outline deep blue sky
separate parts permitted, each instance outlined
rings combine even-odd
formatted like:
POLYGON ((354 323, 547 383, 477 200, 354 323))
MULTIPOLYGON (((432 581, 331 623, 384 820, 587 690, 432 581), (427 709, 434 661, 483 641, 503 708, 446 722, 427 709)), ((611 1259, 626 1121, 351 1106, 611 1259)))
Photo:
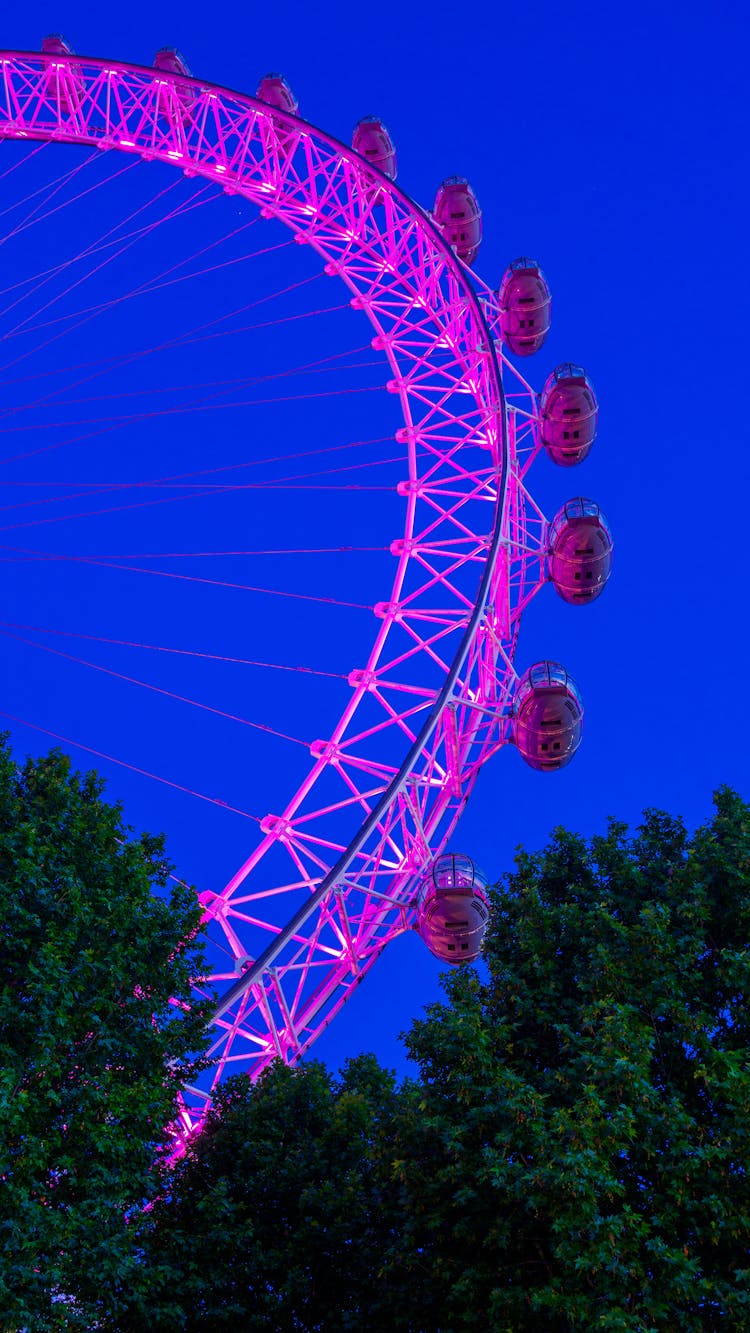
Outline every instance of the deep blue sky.
MULTIPOLYGON (((750 465, 744 403, 748 350, 746 13, 741 5, 599 6, 434 7, 425 4, 233 6, 220 10, 137 0, 126 9, 43 3, 5 18, 3 46, 30 50, 50 30, 62 30, 79 52, 147 64, 160 45, 179 45, 199 77, 251 93, 268 68, 286 73, 309 120, 346 141, 360 114, 381 113, 398 145, 400 185, 427 207, 444 175, 468 175, 483 207, 485 235, 476 269, 494 286, 510 258, 530 252, 544 264, 553 292, 553 331, 543 351, 526 366, 537 385, 560 359, 579 359, 592 374, 601 402, 600 436, 589 461, 567 475, 540 459, 533 487, 549 515, 571 493, 598 498, 612 522, 616 542, 616 571, 603 599, 590 609, 568 609, 547 588, 524 620, 518 664, 546 655, 564 661, 579 681, 587 705, 584 745, 570 768, 555 776, 534 774, 509 749, 484 771, 455 841, 497 878, 510 866, 515 846, 539 847, 557 823, 593 834, 610 814, 633 822, 651 804, 682 813, 692 827, 709 816, 711 790, 725 781, 750 794, 748 730, 743 707, 748 643, 746 501, 750 465)), ((136 692, 100 696, 83 668, 10 644, 6 709, 249 809, 253 781, 281 791, 287 752, 275 767, 252 733, 220 722, 218 732, 136 692)), ((160 474, 222 464, 250 438, 269 455, 276 439, 299 439, 299 449, 389 434, 394 406, 385 394, 365 394, 281 408, 276 427, 236 413, 190 417, 166 440, 153 422, 131 439, 117 431, 107 455, 80 455, 34 477, 132 479, 145 474, 158 438, 160 474)), ((7 566, 14 620, 73 628, 163 640, 168 622, 174 639, 222 652, 222 634, 246 614, 229 595, 153 578, 125 587, 104 569, 85 586, 66 583, 69 567, 7 566)), ((242 537, 241 547, 380 544, 387 498, 335 496, 323 513, 295 491, 284 509, 234 507, 208 517, 188 503, 67 532, 67 523, 29 531, 51 550, 135 551, 203 548, 211 522, 242 537)), ((249 845, 245 821, 118 769, 102 769, 135 826, 165 829, 179 871, 200 887, 219 888, 249 845)), ((397 1034, 437 992, 437 965, 412 937, 385 956, 316 1049, 334 1064, 360 1049, 374 1049, 387 1063, 401 1061, 397 1034)), ((188 354, 144 372, 143 386, 268 373, 368 341, 368 331, 343 311, 295 326, 295 338, 227 340, 209 373, 188 354)), ((300 661, 298 643, 310 644, 309 662, 344 674, 361 661, 370 621, 329 621, 321 608, 265 602, 262 644, 255 618, 247 617, 243 655, 300 661)), ((310 712, 307 695, 282 708, 276 686, 240 670, 185 679, 168 663, 143 663, 124 653, 109 665, 288 729, 310 712)), ((248 299, 314 270, 297 248, 253 261, 248 299)), ((391 565, 376 552, 330 572, 355 601, 374 601, 391 565)), ((256 564, 245 579, 311 589, 327 585, 329 567, 256 564)), ((189 296, 194 324, 237 293, 235 268, 189 296)), ((133 257, 132 282, 167 265, 172 244, 158 235, 133 257)), ((209 207, 177 226, 185 254, 216 235, 209 207)), ((93 197, 85 221, 97 235, 107 226, 107 209, 127 206, 116 186, 93 197)), ((173 327, 174 308, 153 297, 144 314, 156 339, 173 327)), ((313 737, 324 734, 336 687, 321 681, 313 737)), ((144 325, 128 313, 108 336, 125 349, 144 325)), ((363 387, 380 382, 380 368, 363 366, 338 382, 363 387)), ((321 306, 347 299, 327 278, 310 286, 321 306)), ((45 750, 45 739, 20 728, 13 736, 18 750, 45 750)), ((255 226, 252 245, 271 245, 284 237, 255 226)), ((64 352, 71 363, 99 354, 82 343, 64 352)), ((153 188, 128 179, 129 207, 153 188)), ((12 259, 32 266, 36 235, 12 259)), ((226 204, 232 228, 251 219, 235 204, 226 204)), ((98 300, 117 290, 116 276, 103 276, 98 300)))

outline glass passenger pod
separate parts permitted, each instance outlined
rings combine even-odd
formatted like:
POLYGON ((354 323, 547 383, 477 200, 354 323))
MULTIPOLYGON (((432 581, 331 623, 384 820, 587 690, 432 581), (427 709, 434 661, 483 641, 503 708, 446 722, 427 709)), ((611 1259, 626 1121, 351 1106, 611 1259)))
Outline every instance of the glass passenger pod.
POLYGON ((611 574, 613 545, 612 533, 608 521, 596 503, 583 497, 568 500, 554 518, 548 532, 547 555, 548 576, 561 598, 571 604, 590 602, 597 598, 603 590, 611 574))
POLYGON ((177 48, 165 47, 156 52, 153 63, 155 69, 191 78, 192 72, 184 57, 177 48))
POLYGON ((554 661, 542 661, 533 665, 519 679, 514 698, 512 717, 512 738, 523 757, 532 768, 541 771, 555 771, 570 762, 581 741, 583 720, 583 706, 577 686, 564 667, 554 661))
MULTIPOLYGON (((272 107, 292 115, 296 116, 299 109, 298 103, 287 80, 280 73, 269 73, 261 79, 256 92, 256 97, 261 101, 272 107)), ((282 127, 277 121, 276 128, 278 142, 282 149, 286 150, 290 149, 296 138, 286 127, 282 127)))
POLYGON ((571 466, 583 460, 588 454, 596 436, 598 423, 598 402, 591 382, 583 369, 571 363, 563 363, 552 372, 545 383, 540 398, 539 407, 542 441, 552 461, 562 466, 571 466))
POLYGON ((256 92, 256 97, 270 106, 296 116, 298 110, 298 103, 286 79, 280 73, 269 73, 261 79, 256 92))
MULTIPOLYGON (((55 100, 59 100, 60 109, 63 115, 70 116, 76 111, 85 90, 85 85, 79 66, 72 64, 62 68, 51 63, 51 93, 55 100)), ((71 44, 59 33, 53 33, 42 39, 41 50, 43 55, 68 58, 76 54, 71 44)))
POLYGON ((439 855, 420 884, 417 901, 417 925, 420 934, 434 956, 447 963, 456 964, 474 961, 480 954, 489 918, 489 901, 486 877, 467 855, 453 853, 439 855))
POLYGON ((42 41, 41 46, 42 54, 69 57, 76 54, 74 49, 60 33, 55 33, 47 35, 42 41))
POLYGON ((395 180, 397 172, 397 164, 395 148, 389 133, 381 119, 375 116, 365 116, 359 120, 354 128, 352 139, 352 148, 361 156, 390 179, 395 180))
POLYGON ((512 262, 503 276, 498 293, 500 335, 502 341, 511 352, 520 357, 531 355, 540 349, 544 342, 550 326, 551 298, 548 283, 536 260, 522 256, 512 262))
POLYGON ((467 264, 472 264, 478 253, 482 236, 482 216, 477 200, 467 180, 456 175, 445 179, 438 189, 433 210, 433 218, 446 240, 454 249, 458 257, 467 264))
MULTIPOLYGON (((192 88, 179 87, 173 92, 172 88, 162 87, 159 96, 159 111, 168 121, 176 117, 184 122, 188 120, 197 99, 197 91, 192 88)), ((165 47, 156 52, 153 63, 155 70, 192 78, 192 72, 185 58, 177 48, 165 47)))

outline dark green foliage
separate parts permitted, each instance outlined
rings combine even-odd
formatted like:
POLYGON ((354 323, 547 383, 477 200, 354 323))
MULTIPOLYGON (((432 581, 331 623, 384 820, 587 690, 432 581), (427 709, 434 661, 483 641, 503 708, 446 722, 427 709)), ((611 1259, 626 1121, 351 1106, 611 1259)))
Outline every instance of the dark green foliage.
POLYGON ((561 830, 541 855, 520 854, 515 871, 499 889, 483 968, 452 971, 445 981, 448 1002, 432 1006, 406 1039, 421 1078, 398 1089, 371 1062, 355 1061, 338 1083, 319 1066, 272 1070, 255 1090, 241 1083, 225 1093, 208 1130, 175 1176, 173 1194, 151 1214, 150 1263, 159 1277, 149 1319, 125 1327, 201 1330, 367 1330, 412 1333, 593 1333, 745 1333, 750 1326, 750 1188, 750 1074, 747 1067, 750 912, 750 809, 724 789, 711 824, 690 838, 679 821, 651 812, 633 836, 618 823, 590 843, 561 830))
POLYGON ((745 1333, 750 1326, 750 1098, 748 993, 750 978, 750 810, 732 791, 719 791, 712 824, 690 837, 679 821, 650 811, 634 835, 618 824, 589 842, 559 830, 544 853, 519 855, 516 870, 498 890, 483 966, 449 973, 444 1003, 432 1006, 405 1039, 420 1076, 400 1086, 368 1056, 351 1061, 338 1079, 314 1061, 296 1070, 275 1066, 253 1087, 241 1078, 223 1088, 205 1131, 171 1172, 153 1172, 154 1147, 171 1113, 176 1081, 168 1060, 201 1048, 198 1014, 186 1019, 167 1000, 185 995, 197 962, 190 939, 198 924, 192 893, 152 896, 166 874, 158 841, 129 841, 118 811, 103 804, 97 779, 74 776, 59 754, 18 771, 0 750, 0 853, 5 951, 0 1004, 2 1055, 0 1329, 97 1328, 118 1333, 292 1332, 445 1333, 745 1333))
POLYGON ((388 1328, 390 1298, 370 1260, 385 1253, 391 1216, 387 1186, 389 1164, 380 1162, 396 1097, 393 1076, 380 1069, 373 1057, 361 1057, 347 1064, 341 1079, 334 1079, 319 1062, 312 1062, 294 1070, 277 1063, 252 1087, 246 1079, 235 1080, 221 1091, 207 1127, 172 1178, 169 1196, 151 1214, 150 1258, 152 1281, 147 1307, 127 1321, 128 1330, 169 1329, 209 1333, 215 1329, 264 1330, 271 1332, 388 1328))
POLYGON ((712 825, 689 838, 680 822, 652 812, 632 839, 617 823, 590 844, 560 830, 543 855, 520 855, 516 872, 496 895, 485 982, 472 971, 452 974, 445 983, 449 1004, 433 1006, 406 1041, 423 1074, 421 1117, 402 1121, 397 1151, 409 1237, 405 1253, 425 1317, 408 1325, 414 1329, 475 1330, 480 1309, 492 1330, 659 1331, 750 1328, 750 1187, 750 1087, 747 1000, 750 977, 750 809, 731 792, 722 790, 712 825))
POLYGON ((93 1328, 101 1314, 117 1312, 123 1296, 147 1281, 132 1219, 156 1189, 154 1152, 172 1115, 179 1077, 169 1061, 186 1059, 203 1045, 202 1017, 196 1012, 188 1016, 169 1004, 170 996, 188 998, 190 976, 201 972, 201 948, 193 941, 200 917, 193 891, 179 886, 166 893, 167 870, 161 838, 132 839, 118 808, 102 802, 102 783, 94 774, 78 775, 59 751, 17 769, 4 742, 0 744, 0 884, 3 949, 0 985, 0 1328, 11 1329, 93 1328))

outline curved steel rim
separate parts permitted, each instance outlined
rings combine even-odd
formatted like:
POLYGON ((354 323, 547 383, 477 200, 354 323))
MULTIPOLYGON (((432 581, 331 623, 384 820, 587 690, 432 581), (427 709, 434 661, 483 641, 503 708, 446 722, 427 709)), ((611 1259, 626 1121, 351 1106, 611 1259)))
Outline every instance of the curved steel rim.
MULTIPOLYGON (((496 399, 494 423, 486 419, 485 428, 496 431, 496 462, 491 484, 496 499, 492 533, 472 610, 443 682, 408 753, 353 838, 320 883, 251 967, 226 991, 215 1012, 217 1019, 253 988, 284 947, 344 877, 364 845, 407 782, 447 707, 456 700, 460 674, 479 632, 493 585, 503 533, 503 510, 508 478, 507 424, 500 368, 483 310, 465 270, 428 217, 400 189, 350 149, 305 122, 248 97, 215 86, 141 67, 75 56, 70 58, 0 52, 8 117, 0 116, 0 132, 8 137, 43 139, 90 144, 151 156, 232 187, 263 206, 263 198, 248 190, 248 183, 215 162, 210 170, 189 153, 189 144, 176 123, 157 145, 129 130, 127 141, 93 133, 89 123, 75 125, 85 98, 90 96, 92 109, 98 109, 90 86, 103 79, 110 94, 118 80, 131 74, 152 97, 151 116, 144 114, 143 125, 152 134, 159 120, 159 100, 164 88, 179 89, 202 100, 224 99, 254 117, 268 137, 271 164, 278 176, 280 157, 278 124, 284 125, 284 134, 303 136, 330 151, 348 167, 362 194, 374 187, 398 206, 438 260, 461 300, 463 317, 476 331, 476 352, 488 368, 488 378, 496 399), (33 96, 17 100, 15 120, 10 117, 14 72, 19 79, 49 78, 51 70, 56 74, 57 98, 39 89, 36 105, 45 106, 50 120, 28 118, 26 112, 33 108, 33 96), (79 100, 66 114, 59 85, 61 71, 67 71, 67 95, 80 83, 84 84, 79 100), (28 64, 31 70, 18 72, 17 63, 28 64), (56 100, 57 120, 51 115, 56 100)), ((362 298, 362 293, 340 256, 333 261, 341 277, 358 297, 373 326, 384 339, 383 349, 397 378, 407 432, 414 431, 409 396, 393 346, 374 310, 362 298)), ((298 236, 305 229, 301 220, 294 222, 269 197, 265 205, 298 236)), ((394 620, 386 618, 369 660, 376 663, 394 620)), ((332 251, 317 234, 306 238, 326 262, 332 261, 332 251)), ((403 584, 410 553, 401 554, 393 588, 399 592, 403 584)), ((407 536, 414 526, 415 492, 408 493, 407 536)), ((347 713, 352 716, 367 687, 358 685, 347 713)), ((357 255, 357 232, 353 228, 346 256, 357 255)), ((408 441, 412 479, 415 471, 413 438, 408 441)))

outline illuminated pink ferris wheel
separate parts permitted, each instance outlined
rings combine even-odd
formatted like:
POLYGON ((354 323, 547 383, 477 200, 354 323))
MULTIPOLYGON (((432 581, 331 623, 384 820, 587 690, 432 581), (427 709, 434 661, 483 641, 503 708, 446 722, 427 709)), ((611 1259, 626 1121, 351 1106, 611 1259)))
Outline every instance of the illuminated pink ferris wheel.
POLYGON ((217 1083, 226 1073, 258 1074, 276 1057, 292 1062, 308 1050, 391 940, 415 927, 438 958, 453 964, 478 957, 488 915, 486 883, 468 856, 444 851, 483 763, 508 741, 537 769, 553 771, 568 763, 581 740, 582 706, 577 687, 561 664, 541 660, 518 675, 514 665, 521 615, 547 581, 571 604, 593 601, 610 575, 612 540, 606 519, 593 501, 574 494, 549 522, 529 492, 530 468, 541 451, 565 468, 585 458, 596 435, 598 406, 586 372, 572 363, 557 366, 537 395, 516 363, 539 350, 549 327, 550 295, 542 269, 528 257, 512 262, 496 292, 471 271, 481 241, 481 216, 474 193, 462 177, 443 181, 430 214, 398 189, 394 148, 382 121, 368 116, 357 124, 351 149, 299 118, 296 101, 283 77, 267 75, 252 98, 195 80, 177 50, 161 50, 150 68, 79 57, 60 37, 46 39, 41 54, 2 53, 1 138, 83 145, 162 163, 254 204, 263 218, 276 219, 348 290, 347 300, 371 325, 371 344, 387 365, 387 390, 399 407, 401 422, 395 435, 403 471, 395 487, 402 529, 390 542, 394 574, 372 606, 374 626, 369 655, 348 673, 348 697, 335 725, 311 743, 306 771, 283 805, 260 818, 257 838, 224 888, 200 895, 213 948, 210 974, 197 989, 213 1003, 211 1068, 204 1085, 183 1090, 182 1132, 199 1126, 217 1083))

